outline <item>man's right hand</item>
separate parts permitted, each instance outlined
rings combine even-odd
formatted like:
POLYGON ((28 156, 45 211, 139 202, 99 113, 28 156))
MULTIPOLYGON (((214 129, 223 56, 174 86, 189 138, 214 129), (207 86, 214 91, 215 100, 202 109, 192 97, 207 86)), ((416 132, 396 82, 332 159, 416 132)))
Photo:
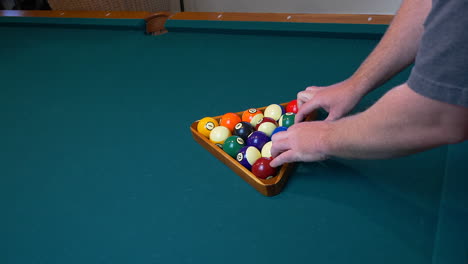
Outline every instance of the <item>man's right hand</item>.
POLYGON ((326 120, 329 121, 333 121, 339 119, 351 111, 365 94, 362 89, 361 89, 352 83, 351 78, 342 82, 330 86, 322 87, 310 86, 303 91, 298 93, 297 99, 299 111, 296 115, 295 122, 296 123, 303 121, 311 112, 319 108, 321 108, 328 112, 329 114, 326 120))

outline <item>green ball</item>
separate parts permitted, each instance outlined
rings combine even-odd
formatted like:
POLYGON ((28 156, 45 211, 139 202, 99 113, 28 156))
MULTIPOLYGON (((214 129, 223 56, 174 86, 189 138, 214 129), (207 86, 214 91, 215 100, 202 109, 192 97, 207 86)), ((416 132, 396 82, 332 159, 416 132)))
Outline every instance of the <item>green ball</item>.
POLYGON ((222 148, 227 154, 234 158, 236 158, 237 155, 241 148, 245 146, 245 143, 243 139, 238 136, 229 136, 225 141, 222 148))
POLYGON ((282 126, 287 127, 287 128, 293 125, 294 123, 295 118, 295 114, 290 112, 287 113, 283 115, 282 115, 279 121, 279 125, 282 126))

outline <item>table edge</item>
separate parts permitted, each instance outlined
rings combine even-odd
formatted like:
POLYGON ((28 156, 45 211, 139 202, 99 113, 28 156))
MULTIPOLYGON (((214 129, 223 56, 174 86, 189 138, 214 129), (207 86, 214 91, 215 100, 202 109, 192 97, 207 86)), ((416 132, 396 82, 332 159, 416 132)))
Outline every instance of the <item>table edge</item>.
POLYGON ((67 18, 94 18, 133 19, 143 19, 148 20, 148 18, 164 16, 172 20, 195 20, 222 21, 281 22, 316 23, 335 23, 358 24, 381 24, 386 25, 390 24, 394 16, 392 15, 370 14, 320 14, 298 13, 252 13, 230 12, 179 12, 175 13, 165 12, 159 12, 155 13, 143 11, 65 11, 55 10, 51 11, 37 10, 0 10, 0 17, 44 17, 67 18))

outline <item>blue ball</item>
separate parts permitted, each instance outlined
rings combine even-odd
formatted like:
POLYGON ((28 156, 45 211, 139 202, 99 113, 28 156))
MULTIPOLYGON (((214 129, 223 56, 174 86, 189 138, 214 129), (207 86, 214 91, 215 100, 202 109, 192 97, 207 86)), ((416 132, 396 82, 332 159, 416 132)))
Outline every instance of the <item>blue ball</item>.
POLYGON ((263 132, 259 131, 254 131, 247 139, 247 146, 253 146, 258 149, 261 150, 262 148, 266 143, 270 141, 270 137, 263 132))
POLYGON ((273 131, 271 136, 273 137, 274 134, 279 132, 286 131, 287 129, 287 127, 281 126, 279 127, 278 127, 273 131))

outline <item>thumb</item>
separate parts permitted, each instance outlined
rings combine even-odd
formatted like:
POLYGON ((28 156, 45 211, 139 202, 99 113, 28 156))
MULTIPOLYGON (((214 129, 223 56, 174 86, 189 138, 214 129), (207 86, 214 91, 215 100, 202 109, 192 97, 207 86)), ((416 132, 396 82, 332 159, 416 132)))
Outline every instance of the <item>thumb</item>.
POLYGON ((326 119, 324 120, 327 121, 334 121, 342 117, 342 115, 337 113, 337 111, 330 111, 326 119))
POLYGON ((320 104, 315 100, 311 101, 310 101, 302 105, 302 107, 300 107, 297 114, 296 115, 295 119, 295 123, 298 123, 302 121, 313 111, 319 108, 320 108, 320 104))

